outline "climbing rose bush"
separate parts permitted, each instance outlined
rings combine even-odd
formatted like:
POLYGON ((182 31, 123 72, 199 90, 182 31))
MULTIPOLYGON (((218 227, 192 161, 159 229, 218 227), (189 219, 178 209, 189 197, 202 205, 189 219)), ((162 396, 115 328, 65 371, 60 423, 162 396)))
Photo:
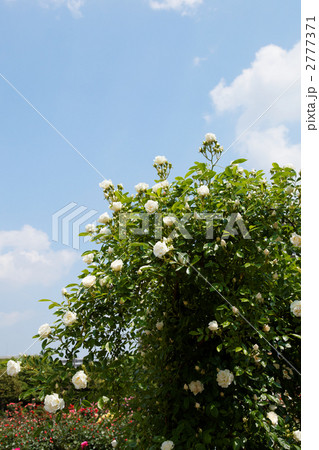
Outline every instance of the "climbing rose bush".
POLYGON ((282 167, 274 163, 269 175, 260 170, 248 170, 240 166, 247 160, 239 159, 221 169, 223 151, 214 134, 208 133, 199 151, 206 161, 195 162, 184 177, 179 176, 168 182, 172 164, 162 155, 153 160, 157 175, 153 189, 138 179, 133 196, 120 184, 116 186, 108 179, 99 184, 113 214, 111 218, 106 211, 101 215, 97 227, 88 227, 84 235, 89 235, 94 245, 83 256, 88 263, 94 260, 94 264, 85 268, 79 276, 79 281, 66 287, 62 301, 54 300, 51 305, 57 320, 51 325, 52 332, 43 340, 43 356, 56 368, 51 378, 39 380, 40 395, 59 394, 67 404, 94 400, 87 391, 93 379, 102 380, 98 403, 103 407, 105 400, 120 411, 121 397, 131 396, 130 406, 133 410, 132 424, 127 432, 127 446, 151 449, 167 448, 181 449, 299 448, 300 412, 300 175, 290 166, 282 167), (76 371, 71 363, 81 349, 86 352, 82 369, 86 379, 79 384, 71 383, 76 371), (66 366, 59 363, 60 358, 68 359, 66 366))

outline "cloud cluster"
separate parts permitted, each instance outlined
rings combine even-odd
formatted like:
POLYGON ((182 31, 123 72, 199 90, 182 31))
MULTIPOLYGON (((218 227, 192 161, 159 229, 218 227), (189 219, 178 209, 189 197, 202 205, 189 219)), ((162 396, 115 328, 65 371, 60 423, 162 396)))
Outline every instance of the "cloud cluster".
POLYGON ((222 113, 228 113, 239 112, 235 134, 238 136, 260 116, 262 116, 258 122, 244 134, 240 140, 240 150, 256 163, 264 163, 269 164, 276 161, 283 163, 291 162, 300 167, 300 144, 290 144, 289 133, 289 127, 294 126, 300 121, 300 58, 300 43, 298 43, 289 51, 275 45, 269 45, 262 48, 256 53, 255 58, 250 67, 243 70, 228 86, 223 78, 219 83, 210 93, 210 97, 217 112, 222 113), (265 112, 271 104, 273 104, 269 110, 265 112))
MULTIPOLYGON (((54 8, 63 7, 61 6, 67 7, 67 8, 75 18, 78 18, 82 16, 81 8, 82 8, 86 1, 87 0, 36 0, 36 1, 41 7, 46 8, 54 8)), ((16 3, 20 0, 4 0, 8 3, 16 3)))
POLYGON ((2 283, 18 286, 35 285, 42 285, 47 286, 52 284, 68 272, 79 257, 74 250, 62 250, 54 251, 51 247, 48 235, 44 232, 36 229, 26 224, 21 230, 0 231, 0 279, 2 283))
POLYGON ((203 0, 159 0, 161 1, 155 0, 150 0, 150 7, 155 10, 175 10, 183 12, 187 12, 202 4, 203 0))

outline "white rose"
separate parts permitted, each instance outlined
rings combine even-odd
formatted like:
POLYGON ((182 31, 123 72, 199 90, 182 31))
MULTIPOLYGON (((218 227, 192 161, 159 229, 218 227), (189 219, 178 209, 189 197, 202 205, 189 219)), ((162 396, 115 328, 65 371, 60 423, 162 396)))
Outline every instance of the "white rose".
POLYGON ((150 186, 146 183, 142 182, 135 185, 135 190, 139 193, 147 191, 147 190, 149 187, 150 186))
POLYGON ((164 323, 162 320, 161 322, 157 322, 156 325, 157 330, 161 331, 163 329, 164 323))
POLYGON ((167 441, 163 442, 161 446, 161 450, 172 450, 174 448, 174 444, 173 441, 167 441))
POLYGON ((163 181, 156 184, 152 187, 152 190, 155 194, 158 190, 159 189, 164 189, 169 187, 169 182, 166 180, 163 181))
POLYGON ((167 163, 167 160, 165 156, 156 156, 154 160, 154 163, 159 165, 163 165, 163 164, 167 163))
POLYGON ((293 436, 296 441, 301 441, 301 432, 300 430, 296 430, 293 432, 293 436))
POLYGON ((240 166, 237 168, 237 172, 242 173, 243 173, 244 169, 244 168, 240 166))
POLYGON ((20 371, 21 369, 19 360, 18 362, 12 361, 14 360, 9 360, 7 363, 7 375, 12 376, 16 376, 20 371))
POLYGON ((113 184, 111 180, 105 180, 100 183, 99 182, 99 187, 103 189, 104 190, 106 190, 110 188, 111 187, 113 187, 113 184))
POLYGON ((290 239, 291 243, 295 246, 297 247, 301 247, 301 236, 295 233, 293 233, 290 239))
POLYGON ((261 293, 257 293, 255 297, 257 301, 258 300, 260 302, 264 301, 263 300, 262 294, 261 293))
POLYGON ((98 222, 104 224, 106 224, 112 220, 110 216, 109 216, 107 212, 103 213, 98 219, 98 222))
POLYGON ((220 244, 222 247, 226 247, 227 243, 226 242, 224 239, 221 239, 220 244))
POLYGON ((217 331, 218 329, 218 325, 217 321, 213 320, 215 321, 211 321, 208 325, 209 330, 212 331, 217 331))
POLYGON ((145 330, 145 334, 148 335, 152 334, 151 333, 150 330, 145 330))
POLYGON ((82 279, 82 283, 84 287, 89 288, 96 284, 96 276, 92 275, 89 275, 82 279))
POLYGON ((301 317, 301 301, 299 300, 295 300, 290 306, 291 313, 295 315, 297 317, 301 317))
POLYGON ((163 220, 164 225, 169 226, 173 226, 176 221, 176 218, 171 216, 166 216, 168 217, 164 217, 163 220))
POLYGON ((227 388, 234 380, 234 375, 227 369, 223 370, 220 370, 217 375, 217 381, 218 385, 224 388, 227 388))
POLYGON ((114 211, 115 212, 117 212, 121 210, 123 206, 121 202, 113 202, 111 206, 110 205, 110 209, 114 211))
POLYGON ((44 323, 46 324, 41 325, 38 330, 38 334, 39 334, 41 338, 45 338, 49 336, 52 330, 51 329, 50 325, 48 323, 44 323))
POLYGON ((87 386, 87 376, 83 370, 79 370, 72 378, 72 382, 76 389, 85 389, 87 386))
POLYGON ((146 211, 150 214, 151 214, 158 210, 158 206, 159 206, 157 201, 149 200, 148 200, 144 206, 146 211))
POLYGON ((234 314, 238 314, 239 312, 238 308, 234 306, 232 306, 232 311, 234 314))
POLYGON ((263 329, 264 332, 269 332, 270 330, 270 326, 268 324, 264 324, 263 329))
POLYGON ((76 313, 70 312, 72 311, 67 311, 64 315, 62 319, 63 323, 67 326, 71 326, 77 319, 77 317, 76 313))
POLYGON ((274 280, 278 280, 279 276, 277 273, 274 273, 272 276, 272 277, 274 280))
POLYGON ((264 253, 265 256, 268 256, 270 252, 269 251, 268 249, 265 249, 263 253, 264 253))
POLYGON ((153 252, 156 257, 161 258, 168 252, 169 252, 169 247, 168 249, 167 245, 163 242, 160 241, 156 243, 153 248, 153 252))
POLYGON ((267 418, 271 421, 274 426, 276 426, 278 423, 278 415, 273 411, 269 411, 267 414, 267 418))
POLYGON ((239 206, 240 204, 240 200, 238 199, 237 198, 234 202, 234 206, 239 206))
POLYGON ((217 140, 215 134, 211 133, 207 133, 205 136, 205 142, 210 143, 211 143, 217 140))
POLYGON ((107 251, 110 255, 111 254, 114 252, 114 249, 111 247, 109 247, 107 251))
POLYGON ((82 259, 85 263, 90 264, 93 262, 94 258, 94 254, 92 253, 90 254, 88 254, 84 255, 82 259))
POLYGON ((91 233, 95 232, 96 230, 96 228, 94 224, 87 224, 85 227, 86 232, 91 233))
POLYGON ((111 234, 111 230, 109 228, 105 227, 104 227, 99 230, 99 234, 103 234, 103 235, 107 236, 111 234))
POLYGON ((209 188, 205 185, 201 185, 201 186, 197 188, 197 192, 199 196, 205 197, 205 196, 209 195, 209 188))
POLYGON ((44 401, 44 408, 47 412, 52 413, 54 413, 58 411, 59 409, 63 409, 65 405, 64 400, 59 398, 58 394, 54 393, 50 395, 46 395, 44 401))
POLYGON ((114 261, 111 264, 111 268, 114 272, 118 272, 122 270, 123 266, 123 261, 120 259, 118 259, 114 261))
POLYGON ((197 394, 202 392, 204 390, 204 386, 198 379, 197 381, 193 381, 189 384, 189 388, 192 393, 196 396, 197 394))
POLYGON ((113 448, 116 448, 118 444, 116 440, 114 440, 116 439, 112 440, 111 444, 113 448))
POLYGON ((101 287, 105 286, 106 282, 107 284, 108 278, 109 277, 105 277, 101 279, 100 278, 99 283, 101 287))

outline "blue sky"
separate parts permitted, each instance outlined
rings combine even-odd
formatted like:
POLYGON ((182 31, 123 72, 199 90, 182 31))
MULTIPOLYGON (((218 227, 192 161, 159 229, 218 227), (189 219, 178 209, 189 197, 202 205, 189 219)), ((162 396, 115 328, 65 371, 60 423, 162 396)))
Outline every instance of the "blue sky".
MULTIPOLYGON (((174 164, 173 177, 184 173, 193 161, 199 159, 198 149, 206 132, 214 132, 225 149, 232 144, 224 159, 225 165, 237 157, 248 157, 247 168, 268 168, 274 160, 299 166, 300 136, 300 2, 293 0, 259 2, 247 0, 67 0, 0 0, 0 27, 2 34, 0 53, 0 73, 34 105, 90 162, 104 177, 123 184, 130 190, 141 180, 151 184, 155 176, 152 162, 155 155, 164 155, 174 164), (274 105, 235 143, 231 143, 277 99, 274 105)), ((89 245, 82 245, 80 251, 52 240, 52 214, 71 202, 101 213, 108 209, 98 185, 102 177, 82 158, 0 77, 1 226, 0 231, 0 355, 14 355, 26 350, 40 325, 53 319, 45 303, 36 302, 41 298, 61 298, 61 288, 74 280, 84 266, 80 255, 89 245)), ((36 352, 40 348, 37 343, 28 352, 36 352)))

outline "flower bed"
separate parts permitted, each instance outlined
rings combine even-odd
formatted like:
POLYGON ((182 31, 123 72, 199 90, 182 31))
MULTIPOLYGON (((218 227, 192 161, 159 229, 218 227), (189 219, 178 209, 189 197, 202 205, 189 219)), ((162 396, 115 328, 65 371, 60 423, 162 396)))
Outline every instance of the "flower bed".
POLYGON ((83 448, 92 449, 99 449, 116 448, 122 441, 124 444, 125 439, 122 435, 123 426, 127 427, 131 421, 130 416, 125 416, 116 417, 108 410, 100 410, 95 405, 77 410, 71 404, 68 412, 62 414, 60 420, 56 421, 53 415, 45 412, 42 405, 38 405, 34 403, 29 403, 23 407, 21 403, 9 403, 0 423, 0 449, 42 449, 70 449, 74 450, 83 448))

